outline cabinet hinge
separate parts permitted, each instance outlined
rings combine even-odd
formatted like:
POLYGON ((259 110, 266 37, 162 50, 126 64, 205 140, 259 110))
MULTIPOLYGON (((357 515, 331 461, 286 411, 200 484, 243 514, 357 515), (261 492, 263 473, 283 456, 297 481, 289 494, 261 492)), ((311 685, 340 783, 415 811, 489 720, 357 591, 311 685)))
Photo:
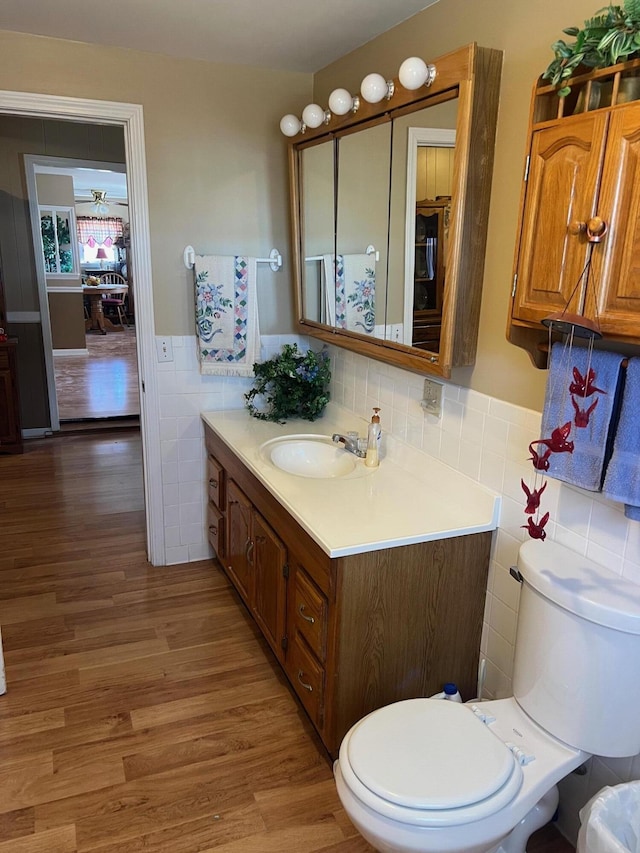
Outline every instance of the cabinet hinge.
POLYGON ((524 178, 523 177, 524 182, 527 182, 529 173, 530 161, 530 155, 528 155, 526 159, 525 165, 524 178))
POLYGON ((283 651, 287 651, 288 647, 288 639, 285 635, 281 640, 281 647, 283 651))
POLYGON ((283 577, 286 579, 290 578, 289 577, 289 566, 286 562, 283 566, 283 577))
POLYGON ((512 298, 515 297, 517 284, 517 272, 514 276, 513 281, 511 296, 512 298))

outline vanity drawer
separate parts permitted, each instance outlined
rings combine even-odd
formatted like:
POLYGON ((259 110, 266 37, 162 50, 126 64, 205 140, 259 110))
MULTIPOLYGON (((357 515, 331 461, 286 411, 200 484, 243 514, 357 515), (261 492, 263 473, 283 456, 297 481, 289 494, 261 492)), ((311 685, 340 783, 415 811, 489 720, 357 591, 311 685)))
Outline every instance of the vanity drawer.
POLYGON ((321 730, 324 724, 324 670, 306 648, 303 641, 297 635, 289 648, 288 656, 287 669, 296 692, 314 724, 321 730))
POLYGON ((210 501, 207 507, 207 532, 208 540, 218 557, 223 559, 224 553, 224 516, 210 501))
POLYGON ((318 658, 324 663, 326 658, 327 616, 327 601, 301 568, 297 567, 295 574, 295 583, 293 599, 293 611, 292 615, 295 631, 302 635, 318 658))
POLYGON ((224 470, 214 457, 209 454, 207 460, 207 477, 208 499, 221 511, 224 506, 224 470))

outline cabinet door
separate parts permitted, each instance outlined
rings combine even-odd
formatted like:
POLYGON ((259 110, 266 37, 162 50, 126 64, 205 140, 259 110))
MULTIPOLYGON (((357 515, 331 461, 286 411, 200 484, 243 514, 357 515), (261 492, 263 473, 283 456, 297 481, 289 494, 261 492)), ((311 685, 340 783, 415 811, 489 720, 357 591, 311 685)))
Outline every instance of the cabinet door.
POLYGON ((252 554, 254 579, 253 600, 252 608, 255 619, 278 659, 283 661, 284 653, 282 642, 285 635, 286 572, 287 552, 283 543, 260 515, 254 511, 253 520, 253 536, 255 547, 252 554))
POLYGON ((513 307, 513 319, 539 322, 551 312, 563 310, 576 288, 568 310, 579 312, 584 284, 581 278, 587 257, 588 242, 584 233, 573 233, 570 227, 573 222, 585 222, 597 213, 598 190, 604 155, 607 115, 586 114, 537 131, 533 134, 520 237, 520 247, 517 265, 517 285, 513 307))
MULTIPOLYGON (((598 215, 608 224, 608 231, 601 243, 595 247, 593 258, 592 292, 598 294, 598 314, 603 333, 639 338, 640 330, 640 104, 636 102, 611 114, 598 211, 598 215)), ((588 297, 585 312, 593 316, 593 307, 588 297)))
POLYGON ((251 505, 248 499, 233 481, 229 480, 227 485, 226 542, 226 554, 225 565, 230 578, 238 591, 247 604, 251 604, 252 592, 251 553, 254 546, 251 536, 251 505))

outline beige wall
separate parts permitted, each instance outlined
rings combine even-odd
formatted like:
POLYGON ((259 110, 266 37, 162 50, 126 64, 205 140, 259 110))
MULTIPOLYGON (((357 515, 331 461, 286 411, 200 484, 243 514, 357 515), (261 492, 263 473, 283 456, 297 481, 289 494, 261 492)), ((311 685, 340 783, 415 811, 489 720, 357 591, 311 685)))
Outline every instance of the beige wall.
MULTIPOLYGON (((311 75, 170 58, 151 54, 0 31, 0 88, 5 89, 135 103, 143 105, 145 130, 156 333, 179 335, 194 333, 192 279, 182 262, 183 247, 189 243, 201 252, 266 256, 274 245, 288 260, 289 248, 286 147, 279 130, 279 118, 288 111, 300 111, 311 95, 311 75), (109 69, 103 73, 82 74, 82 68, 109 69)), ((291 273, 289 263, 281 273, 272 273, 266 265, 261 265, 259 298, 262 330, 266 333, 291 331, 293 324, 291 273)))
POLYGON ((474 367, 455 371, 452 379, 460 384, 517 404, 541 409, 546 373, 533 368, 526 353, 506 341, 505 332, 509 304, 519 201, 523 169, 530 98, 533 84, 554 56, 549 46, 562 35, 562 28, 581 24, 597 7, 574 0, 558 3, 553 0, 510 0, 486 0, 476 3, 465 0, 441 0, 432 6, 323 70, 315 78, 314 100, 323 105, 334 87, 341 86, 357 93, 362 78, 373 70, 390 77, 397 76, 399 64, 408 56, 417 55, 429 60, 471 42, 505 51, 504 57, 480 329, 477 361, 474 367))

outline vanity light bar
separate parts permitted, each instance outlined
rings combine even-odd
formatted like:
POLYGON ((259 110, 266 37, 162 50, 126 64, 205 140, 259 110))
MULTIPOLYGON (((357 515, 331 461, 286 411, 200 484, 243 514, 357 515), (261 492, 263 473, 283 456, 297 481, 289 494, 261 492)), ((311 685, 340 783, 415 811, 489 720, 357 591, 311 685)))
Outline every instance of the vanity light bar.
MULTIPOLYGON (((359 96, 352 96, 350 92, 342 87, 331 91, 328 102, 330 107, 326 110, 316 104, 308 104, 302 112, 302 120, 292 114, 285 115, 280 122, 281 133, 289 138, 305 132, 307 128, 316 129, 322 124, 328 125, 333 115, 343 116, 350 112, 355 114, 360 106, 359 96)), ((401 64, 398 75, 401 85, 408 90, 416 90, 432 84, 436 76, 436 65, 425 63, 420 57, 409 57, 401 64)), ((361 83, 360 94, 365 101, 373 104, 393 98, 395 87, 393 80, 386 80, 381 74, 373 73, 367 75, 361 83)))

